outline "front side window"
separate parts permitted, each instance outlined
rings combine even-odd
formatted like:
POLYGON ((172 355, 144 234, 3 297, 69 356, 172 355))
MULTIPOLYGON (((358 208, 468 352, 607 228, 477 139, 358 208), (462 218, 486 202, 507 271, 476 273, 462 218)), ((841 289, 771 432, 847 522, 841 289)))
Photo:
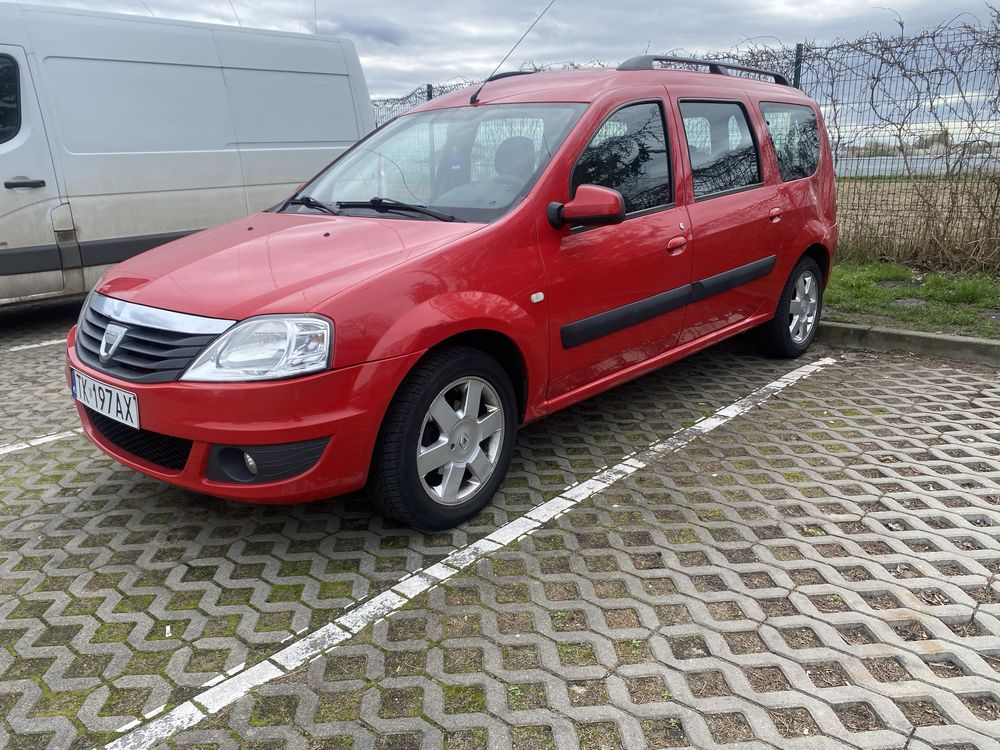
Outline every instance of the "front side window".
POLYGON ((767 124, 768 131, 777 159, 780 174, 782 181, 790 181, 811 176, 817 169, 819 158, 819 139, 817 118, 813 109, 807 106, 777 103, 761 102, 760 107, 767 124))
MULTIPOLYGON (((509 210, 526 195, 583 112, 586 104, 522 104, 457 107, 404 115, 368 137, 325 170, 299 194, 332 205, 342 202, 364 202, 376 197, 437 209, 465 221, 492 221, 509 210)), ((395 218, 420 219, 421 214, 388 212, 379 215, 395 218)), ((348 208, 346 214, 372 215, 372 209, 348 208)), ((308 206, 294 206, 290 210, 309 212, 308 206)))
POLYGON ((695 199, 750 187, 761 183, 759 157, 745 110, 740 104, 731 102, 714 102, 686 101, 679 104, 690 157, 695 199))
POLYGON ((20 112, 18 67, 16 63, 10 56, 0 55, 0 143, 10 140, 20 131, 20 112))
POLYGON ((593 184, 617 190, 623 196, 626 213, 642 211, 671 203, 671 182, 665 128, 660 105, 651 101, 620 108, 603 123, 581 154, 572 174, 571 196, 581 184, 593 184))

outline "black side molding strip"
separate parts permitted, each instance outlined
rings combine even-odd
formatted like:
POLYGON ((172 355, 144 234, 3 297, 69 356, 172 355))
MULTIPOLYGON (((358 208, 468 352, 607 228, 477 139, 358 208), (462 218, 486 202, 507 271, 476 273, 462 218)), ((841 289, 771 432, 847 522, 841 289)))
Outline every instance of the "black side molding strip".
POLYGON ((776 256, 771 256, 759 260, 692 283, 694 291, 692 302, 700 301, 706 298, 732 289, 768 275, 774 268, 776 261, 776 256))
POLYGON ((79 243, 80 261, 64 264, 58 245, 44 245, 22 248, 9 249, 0 247, 0 275, 12 275, 60 270, 64 268, 72 268, 116 263, 170 241, 192 234, 192 230, 159 234, 143 235, 112 239, 87 241, 79 243))
POLYGON ((133 236, 109 239, 84 241, 79 243, 82 266, 94 266, 115 263, 122 261, 158 246, 191 234, 195 230, 187 231, 133 236))
POLYGON ((11 275, 61 270, 62 266, 61 256, 57 244, 12 249, 0 248, 0 275, 11 275))
POLYGON ((735 288, 770 274, 776 263, 776 256, 771 256, 707 278, 630 303, 563 326, 560 331, 562 346, 567 349, 575 347, 675 310, 687 305, 735 288))
POLYGON ((563 347, 569 349, 670 312, 690 303, 692 296, 693 286, 689 284, 565 325, 561 329, 560 334, 563 347))

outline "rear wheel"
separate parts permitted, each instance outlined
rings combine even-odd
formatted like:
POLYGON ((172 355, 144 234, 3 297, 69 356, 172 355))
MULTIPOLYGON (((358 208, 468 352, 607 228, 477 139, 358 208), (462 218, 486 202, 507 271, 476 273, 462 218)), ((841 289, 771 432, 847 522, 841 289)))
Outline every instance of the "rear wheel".
POLYGON ((783 290, 774 318, 759 329, 758 340, 762 350, 773 356, 788 358, 798 357, 808 349, 816 335, 822 310, 822 273, 816 260, 810 257, 802 257, 793 269, 783 290))
POLYGON ((411 373, 398 392, 385 419, 375 451, 368 490, 381 515, 426 529, 448 529, 478 513, 492 498, 502 482, 511 461, 517 426, 516 396, 506 371, 493 359, 478 349, 458 347, 431 354, 411 373))

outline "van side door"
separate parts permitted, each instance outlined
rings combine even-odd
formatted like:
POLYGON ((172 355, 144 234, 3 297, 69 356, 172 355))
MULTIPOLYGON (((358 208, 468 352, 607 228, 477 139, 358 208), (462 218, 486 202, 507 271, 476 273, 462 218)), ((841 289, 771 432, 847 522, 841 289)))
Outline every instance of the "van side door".
POLYGON ((691 200, 689 210, 693 234, 692 300, 688 307, 681 342, 686 343, 744 321, 764 309, 784 281, 776 283, 776 271, 788 237, 782 225, 776 186, 766 183, 759 138, 749 101, 737 91, 724 98, 686 97, 682 87, 672 87, 686 142, 690 171, 691 200))
POLYGON ((50 214, 60 202, 53 163, 24 49, 20 46, 0 45, 0 195, 0 303, 40 294, 59 292, 64 288, 61 256, 56 241, 50 214))

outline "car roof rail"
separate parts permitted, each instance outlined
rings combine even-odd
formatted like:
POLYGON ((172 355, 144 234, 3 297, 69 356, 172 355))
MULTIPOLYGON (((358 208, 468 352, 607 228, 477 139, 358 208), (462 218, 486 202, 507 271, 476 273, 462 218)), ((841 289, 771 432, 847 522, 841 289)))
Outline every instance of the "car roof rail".
POLYGON ((774 82, 780 85, 789 86, 787 78, 782 74, 772 71, 723 61, 660 55, 641 55, 629 59, 620 64, 617 69, 621 71, 642 70, 653 70, 655 63, 676 63, 681 64, 707 66, 710 73, 723 75, 727 75, 730 70, 746 72, 773 78, 774 82))
POLYGON ((487 83, 508 77, 524 75, 535 73, 539 71, 533 70, 520 70, 518 71, 508 71, 495 74, 484 80, 477 90, 473 94, 470 98, 470 104, 477 104, 479 94, 487 83))

